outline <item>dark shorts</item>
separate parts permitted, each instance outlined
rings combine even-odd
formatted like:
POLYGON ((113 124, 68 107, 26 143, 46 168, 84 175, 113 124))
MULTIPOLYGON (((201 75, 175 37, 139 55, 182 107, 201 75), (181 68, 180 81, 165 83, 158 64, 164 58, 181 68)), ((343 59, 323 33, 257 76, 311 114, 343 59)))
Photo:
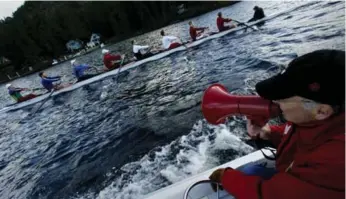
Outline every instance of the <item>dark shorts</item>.
POLYGON ((136 53, 134 54, 137 60, 139 60, 147 58, 154 55, 153 53, 149 52, 143 55, 140 53, 136 53))

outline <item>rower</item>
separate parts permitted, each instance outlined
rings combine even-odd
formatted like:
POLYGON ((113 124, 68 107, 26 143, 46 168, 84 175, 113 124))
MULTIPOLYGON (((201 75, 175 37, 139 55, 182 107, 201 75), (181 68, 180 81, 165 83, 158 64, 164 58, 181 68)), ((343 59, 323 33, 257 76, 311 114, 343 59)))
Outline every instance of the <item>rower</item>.
POLYGON ((200 36, 201 36, 201 35, 204 31, 204 30, 208 28, 209 27, 194 27, 193 23, 192 22, 191 20, 189 23, 190 28, 189 31, 192 41, 196 41, 196 38, 200 36))
POLYGON ((55 90, 61 89, 60 88, 58 84, 53 84, 53 83, 61 80, 61 77, 59 76, 55 76, 51 77, 47 76, 44 72, 40 72, 39 75, 40 78, 41 76, 41 82, 42 86, 48 90, 49 92, 54 89, 55 90))
POLYGON ((103 48, 102 53, 104 55, 103 60, 104 64, 107 69, 105 70, 110 70, 118 68, 121 66, 121 63, 124 58, 124 55, 117 54, 115 55, 111 54, 109 50, 103 48))
POLYGON ((165 50, 172 49, 178 47, 182 45, 179 41, 178 37, 166 35, 165 34, 164 30, 163 29, 160 33, 162 37, 162 45, 164 49, 165 50))
POLYGON ((219 32, 220 32, 230 29, 234 28, 237 26, 233 24, 232 24, 229 26, 225 26, 224 23, 229 22, 233 21, 231 20, 233 19, 224 18, 222 17, 222 13, 220 12, 219 11, 217 21, 216 20, 217 24, 217 25, 219 32))
POLYGON ((133 46, 133 50, 134 56, 135 56, 137 60, 139 60, 152 56, 153 54, 154 53, 150 52, 151 47, 146 45, 146 46, 137 45, 135 40, 132 40, 131 42, 133 46))
POLYGON ((261 19, 265 17, 265 15, 263 9, 257 6, 256 5, 253 9, 255 12, 253 18, 248 21, 249 22, 255 21, 261 19))
POLYGON ((29 90, 31 89, 23 88, 15 87, 10 84, 6 84, 6 87, 8 90, 9 95, 18 103, 18 102, 22 102, 27 100, 32 99, 38 96, 39 95, 31 94, 33 93, 23 96, 21 95, 21 91, 24 91, 29 90))
POLYGON ((77 82, 79 82, 93 77, 97 75, 98 74, 84 74, 85 71, 94 67, 91 67, 86 64, 80 64, 74 59, 75 60, 71 60, 71 65, 73 68, 73 73, 77 79, 77 82))

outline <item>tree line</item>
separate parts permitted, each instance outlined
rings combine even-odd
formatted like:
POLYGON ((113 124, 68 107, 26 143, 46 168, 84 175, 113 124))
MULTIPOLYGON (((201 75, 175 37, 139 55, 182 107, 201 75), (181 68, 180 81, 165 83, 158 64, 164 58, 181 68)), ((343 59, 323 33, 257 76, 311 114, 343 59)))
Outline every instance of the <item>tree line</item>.
POLYGON ((79 39, 85 42, 89 41, 91 33, 99 33, 105 41, 110 38, 115 38, 119 40, 134 36, 136 33, 150 31, 161 27, 167 25, 172 22, 194 16, 222 6, 229 5, 236 2, 183 2, 161 1, 149 1, 145 2, 141 1, 132 2, 114 1, 51 1, 27 1, 13 13, 13 17, 8 17, 0 21, 0 57, 4 57, 10 60, 16 69, 20 69, 24 63, 26 65, 31 65, 41 61, 54 58, 67 53, 65 44, 72 39, 79 39), (188 12, 179 15, 177 12, 177 7, 183 3, 188 12))

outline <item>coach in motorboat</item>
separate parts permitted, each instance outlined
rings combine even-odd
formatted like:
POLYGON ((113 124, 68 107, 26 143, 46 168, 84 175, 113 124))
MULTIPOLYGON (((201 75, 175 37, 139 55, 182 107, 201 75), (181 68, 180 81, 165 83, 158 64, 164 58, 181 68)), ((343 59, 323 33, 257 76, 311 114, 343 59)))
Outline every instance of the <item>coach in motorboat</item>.
POLYGON ((299 57, 290 62, 287 68, 281 73, 261 82, 256 85, 256 90, 261 97, 272 101, 278 104, 287 123, 275 126, 267 124, 263 127, 256 126, 248 119, 247 124, 248 133, 252 137, 259 137, 264 140, 269 140, 277 149, 275 157, 276 168, 272 169, 257 165, 250 165, 238 170, 230 168, 223 168, 215 170, 209 178, 213 181, 221 183, 224 189, 238 199, 314 199, 318 198, 341 199, 345 197, 345 52, 337 50, 318 50, 299 57))

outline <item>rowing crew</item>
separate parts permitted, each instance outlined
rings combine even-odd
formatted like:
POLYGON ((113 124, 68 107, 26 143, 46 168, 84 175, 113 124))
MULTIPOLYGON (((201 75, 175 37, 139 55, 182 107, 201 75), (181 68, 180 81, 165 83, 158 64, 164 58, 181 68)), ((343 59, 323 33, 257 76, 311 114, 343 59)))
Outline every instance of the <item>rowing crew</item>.
MULTIPOLYGON (((136 60, 140 60, 149 57, 158 53, 178 47, 185 44, 182 40, 177 37, 172 35, 168 35, 167 36, 163 29, 160 33, 162 37, 162 48, 158 50, 151 51, 152 47, 145 45, 142 46, 136 43, 135 39, 131 43, 133 47, 133 53, 136 60)), ((218 33, 219 32, 213 32, 205 33, 205 30, 209 29, 209 27, 195 27, 191 21, 187 24, 189 24, 189 32, 191 39, 190 43, 207 36, 218 33)), ((237 27, 235 24, 225 25, 226 23, 235 22, 239 23, 239 25, 244 25, 244 23, 240 23, 236 21, 229 18, 224 18, 220 11, 216 20, 216 24, 219 31, 220 32, 228 30, 237 27)), ((253 8, 255 12, 253 17, 248 22, 256 21, 265 17, 264 13, 262 8, 256 6, 253 8)))
MULTIPOLYGON (((99 71, 96 67, 92 67, 86 64, 81 64, 75 59, 71 61, 72 71, 73 69, 73 74, 77 79, 76 83, 85 80, 100 74, 100 73, 118 68, 122 66, 125 56, 126 55, 115 54, 111 54, 109 50, 105 49, 102 49, 104 67, 103 71, 99 71), (85 70, 86 71, 92 69, 93 69, 97 72, 93 74, 85 74, 85 70)), ((21 93, 23 91, 34 91, 38 90, 45 89, 49 92, 53 90, 58 90, 66 87, 72 85, 70 84, 61 85, 61 76, 55 76, 51 77, 46 75, 44 72, 40 72, 39 75, 43 88, 30 89, 26 88, 22 88, 16 87, 10 84, 7 84, 6 87, 10 96, 17 102, 22 102, 36 97, 40 95, 32 93, 23 96, 21 93)), ((133 47, 133 52, 136 60, 140 60, 154 55, 161 52, 172 49, 173 49, 185 44, 177 36, 168 35, 167 36, 163 29, 160 33, 162 37, 162 48, 153 53, 151 47, 147 45, 143 46, 137 44, 134 39, 131 43, 133 47)), ((215 34, 215 32, 211 32, 206 34, 203 34, 206 29, 210 29, 207 27, 195 27, 191 21, 187 24, 189 24, 189 31, 192 42, 209 35, 215 34)), ((235 20, 228 18, 223 18, 221 12, 219 12, 216 22, 219 32, 220 32, 237 27, 234 23, 228 26, 224 25, 235 20)), ((258 20, 265 17, 264 13, 262 8, 255 6, 254 8, 255 12, 254 16, 249 22, 258 20)))

